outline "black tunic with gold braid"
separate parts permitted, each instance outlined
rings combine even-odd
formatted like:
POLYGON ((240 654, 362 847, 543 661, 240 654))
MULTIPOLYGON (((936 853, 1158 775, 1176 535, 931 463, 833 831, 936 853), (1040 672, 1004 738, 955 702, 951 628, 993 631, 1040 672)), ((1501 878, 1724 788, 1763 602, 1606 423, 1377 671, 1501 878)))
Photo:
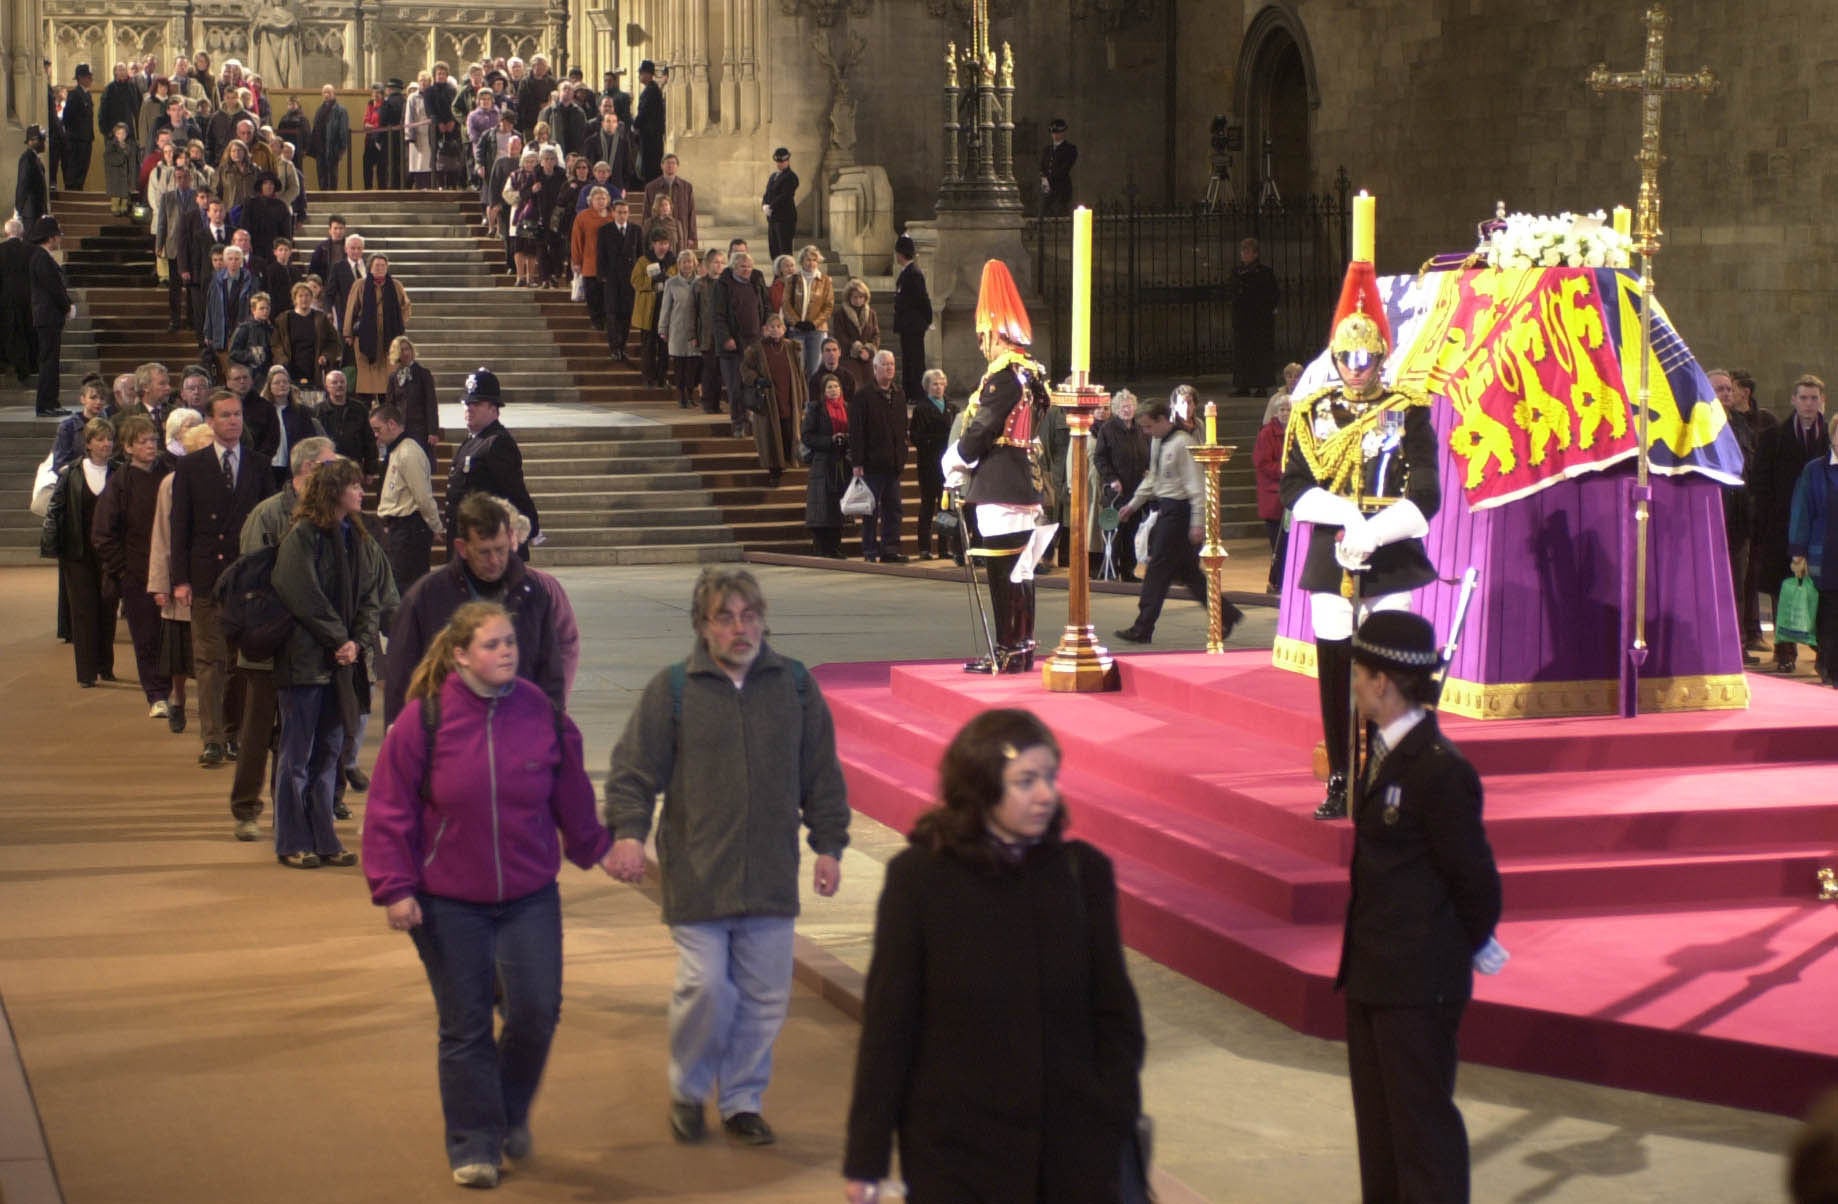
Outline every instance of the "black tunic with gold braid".
MULTIPOLYGON (((1371 402, 1349 402, 1338 385, 1295 403, 1286 435, 1280 497, 1287 510, 1306 492, 1318 486, 1339 497, 1354 500, 1368 517, 1404 498, 1414 503, 1427 522, 1436 512, 1441 502, 1437 442, 1427 398, 1389 390, 1371 402)), ((1421 539, 1411 537, 1374 550, 1360 588, 1367 597, 1410 591, 1435 580, 1436 573, 1421 539)), ((1335 557, 1335 543, 1341 527, 1314 525, 1299 582, 1309 592, 1340 592, 1344 575, 1335 557)))
POLYGON ((958 443, 958 455, 975 466, 967 500, 971 504, 1041 505, 1043 501, 1043 477, 1038 437, 1050 399, 1042 379, 1045 370, 1019 352, 1012 352, 990 363, 958 443))

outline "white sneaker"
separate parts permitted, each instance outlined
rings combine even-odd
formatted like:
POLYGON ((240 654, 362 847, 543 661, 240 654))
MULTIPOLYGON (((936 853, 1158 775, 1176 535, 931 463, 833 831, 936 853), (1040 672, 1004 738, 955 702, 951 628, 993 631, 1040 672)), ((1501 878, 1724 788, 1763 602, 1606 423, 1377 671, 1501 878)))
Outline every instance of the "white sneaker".
POLYGON ((170 713, 169 701, 163 699, 155 702, 151 705, 148 718, 167 718, 170 713))
POLYGON ((453 1168, 453 1181, 460 1186, 475 1188, 495 1188, 499 1182, 499 1171, 496 1166, 488 1163, 472 1163, 453 1168))

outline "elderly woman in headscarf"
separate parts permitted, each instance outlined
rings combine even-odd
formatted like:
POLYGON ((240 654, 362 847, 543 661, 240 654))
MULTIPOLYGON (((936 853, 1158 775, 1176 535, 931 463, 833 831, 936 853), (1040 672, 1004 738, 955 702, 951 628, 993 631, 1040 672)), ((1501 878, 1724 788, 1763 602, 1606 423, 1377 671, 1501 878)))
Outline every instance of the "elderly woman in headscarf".
POLYGON ((402 285, 388 274, 390 265, 386 255, 377 252, 369 261, 370 273, 363 282, 352 287, 347 303, 344 329, 356 352, 357 370, 356 396, 365 402, 382 400, 387 390, 389 371, 387 359, 391 341, 405 332, 413 308, 402 285))

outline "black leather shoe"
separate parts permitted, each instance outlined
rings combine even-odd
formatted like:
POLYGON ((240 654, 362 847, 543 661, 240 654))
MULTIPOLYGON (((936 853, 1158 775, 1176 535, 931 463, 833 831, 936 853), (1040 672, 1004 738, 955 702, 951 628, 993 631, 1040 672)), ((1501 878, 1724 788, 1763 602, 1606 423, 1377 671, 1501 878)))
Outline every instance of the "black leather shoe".
POLYGON ((774 1132, 761 1115, 754 1112, 740 1112, 724 1120, 723 1127, 729 1137, 740 1144, 757 1146, 772 1145, 776 1139, 774 1132))
POLYGON ((679 1143, 690 1144, 702 1141, 706 1135, 706 1121, 702 1104, 673 1101, 670 1106, 669 1123, 673 1135, 679 1143))
POLYGON ((1131 644, 1149 644, 1152 640, 1152 633, 1144 633, 1132 626, 1114 632, 1115 638, 1131 644))
POLYGON ((332 809, 335 820, 344 821, 352 819, 352 812, 342 799, 335 799, 332 809))
POLYGON ((204 747, 198 759, 198 764, 202 767, 213 768, 223 765, 226 760, 225 750, 222 744, 208 743, 204 747))
POLYGON ((900 564, 908 562, 908 557, 903 554, 897 553, 885 553, 880 556, 880 562, 886 564, 900 564))
POLYGON ((170 733, 182 733, 186 727, 186 711, 183 704, 170 704, 167 720, 170 733))
POLYGON ((1328 780, 1326 796, 1313 814, 1316 820, 1329 820, 1346 818, 1349 812, 1348 807, 1347 780, 1343 774, 1332 774, 1328 780))
POLYGON ((238 742, 234 740, 228 740, 224 747, 224 756, 227 761, 233 762, 238 760, 240 751, 238 742))
POLYGON ((360 768, 355 766, 344 771, 344 777, 350 788, 359 792, 365 792, 370 782, 370 777, 360 768))

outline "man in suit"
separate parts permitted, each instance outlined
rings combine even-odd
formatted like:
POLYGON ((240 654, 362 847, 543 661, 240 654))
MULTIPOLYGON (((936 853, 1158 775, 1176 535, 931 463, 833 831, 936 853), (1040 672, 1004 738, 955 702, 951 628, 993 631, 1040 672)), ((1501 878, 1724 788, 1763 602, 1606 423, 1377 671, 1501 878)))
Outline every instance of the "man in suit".
POLYGON ((87 178, 96 131, 95 108, 88 90, 93 78, 89 65, 84 63, 77 65, 75 83, 68 91, 62 119, 65 136, 64 175, 66 188, 71 191, 81 191, 87 178))
POLYGON ((626 362, 626 344, 635 303, 635 292, 631 277, 634 266, 643 254, 643 242, 638 223, 630 220, 630 205, 622 199, 614 202, 611 208, 612 219, 597 232, 596 257, 598 278, 605 293, 606 330, 610 357, 617 362, 626 362))
POLYGON ((63 272, 54 255, 62 246, 61 228, 53 216, 39 218, 31 233, 32 251, 28 271, 30 280, 32 316, 37 344, 38 376, 35 412, 40 417, 61 416, 62 410, 58 400, 61 344, 65 323, 74 312, 74 302, 68 291, 63 272))
POLYGON ((791 253, 798 217, 795 199, 799 181, 791 166, 791 153, 788 148, 780 147, 773 152, 775 170, 769 177, 762 199, 762 206, 768 226, 770 257, 776 262, 778 256, 791 253))
POLYGON ((195 193, 195 203, 181 211, 172 239, 174 254, 174 276, 185 291, 194 332, 201 332, 203 328, 204 303, 212 272, 211 259, 213 247, 222 245, 216 235, 223 227, 221 205, 209 190, 200 188, 195 193))
POLYGON ((1071 215, 1073 195, 1071 173, 1078 156, 1077 148, 1067 138, 1068 125, 1063 119, 1055 118, 1049 124, 1048 129, 1051 141, 1042 151, 1040 159, 1041 217, 1062 217, 1071 215))
POLYGON ((657 71, 652 59, 641 61, 638 71, 641 86, 634 121, 639 137, 640 149, 638 172, 641 179, 647 186, 661 174, 666 122, 665 117, 665 99, 661 87, 656 81, 657 71))
POLYGON ((367 271, 364 255, 365 240, 362 235, 353 233, 345 236, 343 256, 333 263, 325 280, 326 297, 331 307, 332 322, 345 345, 344 365, 355 364, 355 353, 345 328, 347 300, 352 289, 366 277, 367 271))
POLYGON ((894 255, 897 272, 893 307, 894 315, 893 327, 900 340, 900 358, 903 374, 903 390, 906 398, 917 399, 926 396, 922 384, 925 368, 925 336, 933 320, 933 310, 924 276, 916 264, 916 247, 910 236, 902 235, 896 240, 894 255))
POLYGON ((406 99, 403 80, 391 77, 387 82, 387 94, 379 110, 379 125, 383 139, 383 151, 380 186, 387 189, 400 189, 406 186, 406 144, 403 126, 406 119, 406 99))
POLYGON ((18 162, 15 195, 15 210, 29 232, 38 219, 49 212, 49 186, 42 158, 46 148, 45 134, 41 127, 33 125, 26 128, 25 145, 18 162))
POLYGON ((644 212, 648 215, 654 211, 656 198, 661 195, 670 198, 673 216, 682 228, 687 250, 699 248, 694 190, 690 182, 679 175, 679 158, 674 154, 665 154, 661 162, 661 174, 646 184, 644 191, 644 212))
POLYGON ((202 767, 215 768, 236 758, 233 735, 225 724, 231 662, 213 589, 221 573, 238 557, 241 529, 250 512, 273 490, 273 476, 252 449, 243 444, 243 402, 228 390, 217 390, 207 401, 206 420, 213 433, 213 444, 183 457, 175 470, 171 506, 171 581, 175 600, 191 606, 194 665, 198 684, 202 767))
POLYGON ((1361 623, 1353 642, 1352 690, 1361 718, 1376 730, 1355 795, 1351 892, 1335 986, 1346 995, 1349 1062, 1363 1198, 1366 1202, 1421 1201, 1462 1204, 1469 1200, 1469 1158, 1465 1128, 1454 1102, 1459 1021, 1472 992, 1472 972, 1498 973, 1508 957, 1493 935, 1503 909, 1500 879, 1482 823, 1482 787, 1476 771, 1440 733, 1435 717, 1437 652, 1434 629, 1426 619, 1406 611, 1381 611, 1361 623))
POLYGON ((159 224, 165 232, 164 255, 167 262, 169 317, 168 332, 180 330, 186 287, 181 272, 181 230, 193 221, 202 225, 205 220, 197 202, 190 168, 181 161, 176 163, 172 175, 172 184, 161 198, 159 224))
MULTIPOLYGON (((1806 462, 1828 456, 1832 444, 1825 416, 1826 390, 1820 377, 1805 374, 1796 380, 1792 393, 1793 414, 1787 420, 1761 434, 1751 478, 1755 511, 1755 552, 1760 580, 1771 591, 1776 615, 1780 605, 1780 585, 1790 573, 1789 528, 1794 490, 1806 462)), ((1790 674, 1797 668, 1798 646, 1781 640, 1777 631, 1772 665, 1779 673, 1790 674)))

